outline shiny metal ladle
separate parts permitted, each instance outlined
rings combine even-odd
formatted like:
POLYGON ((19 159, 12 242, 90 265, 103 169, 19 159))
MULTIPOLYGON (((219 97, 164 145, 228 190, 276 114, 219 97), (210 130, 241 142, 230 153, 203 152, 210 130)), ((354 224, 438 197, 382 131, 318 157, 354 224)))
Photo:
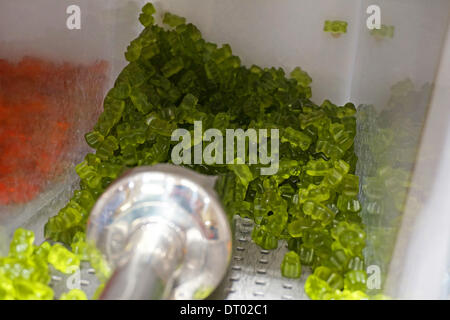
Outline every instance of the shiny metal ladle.
POLYGON ((232 247, 231 242, 232 238, 229 222, 217 196, 213 189, 215 178, 202 175, 188 169, 167 164, 161 164, 149 167, 139 167, 131 170, 112 184, 101 196, 93 208, 89 220, 86 238, 103 253, 114 270, 106 285, 99 299, 203 299, 217 287, 225 274, 229 265, 232 247))

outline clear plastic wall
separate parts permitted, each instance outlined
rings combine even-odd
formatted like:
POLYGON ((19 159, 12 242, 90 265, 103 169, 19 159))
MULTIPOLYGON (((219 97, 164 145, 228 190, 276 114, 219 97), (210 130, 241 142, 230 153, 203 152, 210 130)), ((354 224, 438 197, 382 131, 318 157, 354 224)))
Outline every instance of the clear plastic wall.
MULTIPOLYGON (((288 72, 298 65, 312 77, 312 99, 319 104, 326 98, 340 105, 350 101, 358 105, 358 131, 356 148, 359 159, 357 172, 361 179, 360 197, 363 207, 362 213, 368 232, 367 261, 374 273, 380 271, 380 285, 393 297, 447 297, 448 289, 442 281, 448 269, 449 238, 449 185, 443 179, 449 176, 450 145, 449 80, 450 42, 448 33, 450 6, 449 0, 379 0, 375 2, 363 0, 165 0, 154 2, 159 14, 168 11, 184 16, 201 30, 206 40, 230 44, 235 54, 241 56, 243 64, 282 67, 288 72), (348 24, 347 33, 337 36, 323 31, 324 20, 345 20, 348 24), (367 21, 372 14, 366 10, 375 3, 380 9, 383 32, 368 30, 367 21)), ((16 99, 0 100, 0 147, 4 155, 0 157, 0 187, 11 193, 24 184, 31 190, 29 197, 17 197, 17 201, 0 198, 0 219, 6 239, 18 225, 33 229, 41 241, 43 223, 63 205, 77 181, 73 169, 88 150, 82 136, 93 126, 100 111, 103 96, 125 64, 123 53, 127 45, 139 33, 138 12, 146 1, 126 0, 89 0, 77 1, 55 0, 0 0, 0 81, 6 78, 5 73, 13 64, 19 77, 24 72, 38 72, 32 68, 49 68, 41 87, 35 88, 41 96, 30 98, 22 88, 13 89, 0 82, 0 92, 15 92, 16 99), (66 24, 69 16, 67 8, 76 4, 81 10, 81 29, 69 30, 66 24), (25 140, 7 133, 24 125, 35 140, 25 140), (43 156, 51 159, 51 167, 40 169, 38 176, 32 168, 43 156), (28 99, 42 103, 31 110, 19 105, 28 99), (53 129, 48 127, 49 118, 60 124, 53 129), (20 142, 24 148, 12 148, 20 142)), ((375 283, 373 289, 376 293, 379 287, 375 283)))

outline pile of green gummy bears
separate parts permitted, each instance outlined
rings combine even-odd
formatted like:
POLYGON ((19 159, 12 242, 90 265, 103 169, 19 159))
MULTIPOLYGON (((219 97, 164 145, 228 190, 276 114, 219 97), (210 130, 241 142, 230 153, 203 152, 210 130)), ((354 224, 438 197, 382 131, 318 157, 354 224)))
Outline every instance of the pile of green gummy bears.
POLYGON ((205 41, 197 28, 180 17, 166 12, 163 21, 165 28, 154 24, 154 7, 150 2, 144 6, 139 19, 145 28, 128 46, 125 56, 129 63, 120 74, 104 100, 104 110, 92 132, 86 134, 86 141, 96 152, 87 154, 84 160, 75 167, 80 179, 80 190, 76 191, 68 204, 45 225, 45 237, 72 247, 73 254, 57 244, 51 247, 46 244, 34 248, 32 238, 26 231, 18 230, 11 246, 10 256, 0 260, 0 286, 18 286, 16 298, 28 298, 33 287, 35 298, 52 298, 52 294, 44 286, 48 283, 47 262, 62 270, 68 265, 91 259, 92 255, 87 254, 84 239, 85 227, 90 210, 97 199, 113 180, 128 168, 170 161, 171 150, 177 142, 171 141, 171 134, 177 127, 193 131, 193 121, 202 121, 203 129, 214 128, 219 129, 278 128, 280 133, 279 170, 274 176, 260 176, 260 165, 186 165, 199 173, 219 176, 216 188, 231 219, 235 215, 252 218, 256 224, 252 233, 252 240, 264 249, 275 249, 285 241, 289 249, 281 265, 282 276, 299 279, 303 265, 313 269, 306 282, 305 291, 311 299, 366 299, 366 275, 362 251, 365 246, 364 226, 358 213, 361 208, 358 200, 359 178, 354 174, 357 160, 353 145, 356 132, 355 107, 351 102, 339 107, 326 100, 319 106, 311 101, 310 77, 298 67, 289 76, 280 68, 245 67, 227 44, 221 46, 205 41), (16 264, 12 260, 24 262, 16 264))

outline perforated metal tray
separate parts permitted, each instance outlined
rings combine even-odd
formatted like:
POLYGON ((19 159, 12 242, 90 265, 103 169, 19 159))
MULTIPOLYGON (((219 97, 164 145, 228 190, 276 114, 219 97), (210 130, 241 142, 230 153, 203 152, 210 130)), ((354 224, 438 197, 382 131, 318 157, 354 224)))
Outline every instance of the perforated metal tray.
POLYGON ((252 220, 235 217, 233 224, 234 233, 233 242, 233 252, 229 270, 218 289, 210 296, 210 299, 224 299, 235 300, 239 299, 246 300, 280 299, 291 300, 308 299, 303 287, 306 279, 310 273, 309 268, 303 268, 301 279, 288 279, 281 276, 280 266, 285 253, 287 252, 287 245, 285 241, 280 241, 277 249, 269 251, 262 249, 252 241, 251 234, 254 224, 252 220))

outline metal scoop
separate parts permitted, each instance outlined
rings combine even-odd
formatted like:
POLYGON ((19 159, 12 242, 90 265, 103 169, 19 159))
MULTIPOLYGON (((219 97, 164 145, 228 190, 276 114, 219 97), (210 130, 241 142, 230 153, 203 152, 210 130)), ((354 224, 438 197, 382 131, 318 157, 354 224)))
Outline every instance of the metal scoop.
POLYGON ((204 176, 191 170, 166 164, 147 167, 141 167, 131 170, 112 184, 101 196, 92 210, 88 224, 87 237, 103 253, 113 269, 112 275, 106 284, 100 299, 201 299, 207 297, 219 284, 226 272, 230 261, 232 246, 232 237, 227 217, 213 188, 215 177, 204 176))

